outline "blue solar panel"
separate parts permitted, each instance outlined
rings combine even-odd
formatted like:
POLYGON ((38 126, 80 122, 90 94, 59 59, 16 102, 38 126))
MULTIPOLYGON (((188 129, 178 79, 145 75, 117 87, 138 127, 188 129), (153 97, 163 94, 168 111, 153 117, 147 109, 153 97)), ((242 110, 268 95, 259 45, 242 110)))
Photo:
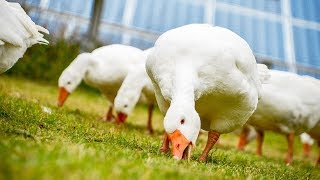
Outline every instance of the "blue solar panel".
POLYGON ((154 46, 154 42, 148 41, 142 38, 134 37, 136 38, 132 38, 130 43, 131 43, 132 46, 135 46, 140 48, 144 50, 145 49, 146 49, 150 48, 154 46))
POLYGON ((79 2, 78 0, 67 0, 69 1, 61 0, 53 0, 49 1, 49 7, 47 8, 55 10, 59 12, 65 12, 81 16, 86 17, 90 17, 92 8, 93 0, 87 0, 80 3, 79 2))
POLYGON ((105 21, 113 23, 117 23, 121 24, 123 16, 124 8, 125 8, 126 0, 108 0, 104 2, 103 12, 102 15, 102 19, 105 21))
POLYGON ((108 31, 108 30, 100 28, 99 31, 99 35, 98 37, 100 41, 106 44, 120 44, 122 40, 122 34, 119 32, 108 31))
POLYGON ((137 4, 133 21, 132 25, 139 28, 159 32, 164 32, 170 29, 178 27, 186 24, 195 23, 203 23, 204 15, 204 6, 190 2, 186 2, 179 0, 164 1, 142 0, 137 0, 137 4))
POLYGON ((306 1, 300 0, 292 0, 291 3, 291 9, 293 17, 301 19, 313 21, 320 22, 320 14, 319 10, 320 6, 320 1, 318 0, 304 0, 306 1))
POLYGON ((244 7, 253 9, 258 10, 279 14, 281 13, 281 1, 279 0, 217 0, 218 2, 222 2, 227 3, 244 7))
POLYGON ((320 67, 320 31, 313 30, 304 28, 302 27, 294 27, 293 30, 294 36, 296 61, 301 64, 317 66, 320 67))
POLYGON ((241 14, 237 12, 233 12, 222 10, 217 10, 216 13, 216 20, 215 18, 216 25, 227 28, 233 31, 239 35, 246 40, 255 53, 263 56, 270 57, 276 59, 284 60, 283 36, 281 23, 269 20, 251 16, 241 14))

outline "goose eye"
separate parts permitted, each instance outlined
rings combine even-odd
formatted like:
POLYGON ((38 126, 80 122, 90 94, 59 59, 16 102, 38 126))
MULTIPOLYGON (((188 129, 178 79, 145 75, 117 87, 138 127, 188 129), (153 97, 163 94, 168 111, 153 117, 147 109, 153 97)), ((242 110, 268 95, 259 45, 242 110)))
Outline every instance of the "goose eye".
POLYGON ((179 122, 182 124, 184 124, 185 120, 183 119, 179 122))
POLYGON ((70 85, 71 83, 72 82, 68 81, 67 84, 70 85))
POLYGON ((128 105, 126 105, 128 104, 124 105, 125 109, 128 105))

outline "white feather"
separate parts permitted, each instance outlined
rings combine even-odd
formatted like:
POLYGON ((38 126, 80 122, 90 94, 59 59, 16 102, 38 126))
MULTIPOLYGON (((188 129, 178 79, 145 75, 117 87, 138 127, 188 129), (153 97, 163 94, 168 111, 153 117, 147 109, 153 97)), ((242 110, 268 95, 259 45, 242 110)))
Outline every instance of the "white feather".
POLYGON ((28 48, 37 43, 42 44, 48 44, 49 42, 43 38, 43 34, 39 32, 50 33, 46 29, 42 27, 35 24, 31 19, 25 12, 18 3, 10 3, 3 0, 0 0, 0 53, 0 74, 11 68, 15 64, 19 58, 21 58, 27 49, 28 48))
POLYGON ((78 85, 83 80, 89 85, 100 90, 108 99, 112 104, 116 95, 116 94, 128 72, 132 70, 137 64, 140 64, 141 58, 142 50, 129 46, 117 44, 101 47, 95 50, 91 53, 84 53, 79 55, 62 73, 59 79, 59 87, 64 87, 69 93, 73 92, 78 85))
POLYGON ((299 134, 303 132, 308 132, 320 119, 320 113, 318 112, 320 108, 320 86, 318 87, 311 81, 304 77, 292 73, 273 70, 270 70, 271 77, 268 84, 262 84, 262 95, 259 101, 257 110, 255 112, 249 120, 248 123, 258 129, 263 130, 273 130, 271 131, 287 134, 292 133, 299 134))
POLYGON ((200 127, 200 117, 201 119, 201 128, 205 130, 215 130, 221 133, 227 133, 239 128, 244 124, 254 111, 257 105, 261 86, 256 62, 252 52, 248 44, 240 37, 234 33, 224 28, 200 24, 193 24, 170 30, 159 37, 152 52, 149 56, 146 64, 147 72, 153 83, 159 108, 165 116, 164 125, 167 133, 171 133, 174 129, 179 129, 185 137, 194 143, 197 138, 200 127), (181 117, 185 119, 184 125, 180 124, 181 117))
POLYGON ((130 71, 124 80, 118 92, 114 102, 115 107, 115 111, 124 113, 128 115, 131 113, 139 99, 141 100, 139 101, 148 104, 155 104, 155 97, 153 87, 151 81, 146 72, 145 68, 145 64, 147 57, 149 53, 152 49, 147 49, 149 50, 145 50, 142 56, 141 60, 137 66, 130 71))

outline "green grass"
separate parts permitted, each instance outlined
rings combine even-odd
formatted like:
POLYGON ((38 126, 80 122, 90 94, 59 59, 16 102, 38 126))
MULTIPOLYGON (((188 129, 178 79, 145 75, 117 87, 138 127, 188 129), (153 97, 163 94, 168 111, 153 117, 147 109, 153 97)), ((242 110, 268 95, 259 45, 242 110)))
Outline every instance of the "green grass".
POLYGON ((251 143, 245 152, 237 152, 234 147, 237 142, 237 137, 233 134, 222 135, 219 143, 212 151, 206 163, 200 163, 196 160, 205 144, 206 136, 201 134, 194 152, 191 161, 176 161, 169 155, 163 155, 158 152, 161 143, 163 131, 162 122, 163 117, 158 110, 155 111, 153 124, 156 130, 155 135, 149 135, 145 127, 147 115, 146 107, 142 105, 138 106, 130 117, 125 125, 121 126, 97 120, 106 112, 108 104, 104 97, 93 91, 77 90, 70 96, 63 108, 56 108, 57 87, 20 78, 8 77, 1 75, 0 83, 0 179, 103 179, 162 179, 166 178, 173 179, 233 179, 237 178, 244 179, 250 178, 259 179, 320 179, 320 168, 313 166, 317 156, 317 148, 313 146, 310 158, 304 158, 302 154, 302 147, 298 139, 295 140, 294 165, 287 167, 284 162, 286 147, 285 137, 271 133, 266 133, 264 147, 264 157, 258 157, 254 154, 255 148, 255 143, 251 143), (43 106, 49 107, 54 111, 50 115, 41 110, 43 106))

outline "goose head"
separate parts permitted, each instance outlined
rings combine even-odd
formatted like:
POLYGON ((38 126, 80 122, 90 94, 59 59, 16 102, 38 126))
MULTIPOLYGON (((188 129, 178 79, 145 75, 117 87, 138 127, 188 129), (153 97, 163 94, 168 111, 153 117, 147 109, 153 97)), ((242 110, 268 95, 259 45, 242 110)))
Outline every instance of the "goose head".
POLYGON ((58 83, 59 88, 58 105, 60 107, 62 106, 69 95, 69 94, 73 92, 80 83, 84 77, 89 68, 92 64, 92 58, 90 53, 83 53, 78 55, 70 65, 64 70, 59 78, 58 83))
POLYGON ((194 108, 179 107, 174 105, 171 105, 168 110, 164 119, 164 127, 166 132, 168 136, 169 141, 171 144, 171 150, 174 158, 179 160, 183 158, 190 159, 191 155, 191 151, 194 146, 200 130, 200 118, 198 114, 194 108))
POLYGON ((139 98, 139 96, 135 96, 131 97, 127 95, 120 93, 119 92, 114 101, 115 110, 117 114, 117 122, 120 123, 124 123, 129 114, 131 113, 135 106, 139 98))
POLYGON ((135 106, 139 100, 142 93, 142 88, 146 85, 146 81, 147 75, 144 75, 144 73, 138 72, 130 72, 125 79, 120 88, 114 101, 115 109, 117 113, 117 123, 124 123, 127 117, 133 110, 135 106))
POLYGON ((135 71, 130 71, 124 80, 119 90, 118 91, 116 96, 114 100, 114 104, 115 110, 117 114, 117 118, 116 122, 119 124, 124 123, 127 117, 132 111, 137 103, 140 97, 142 89, 145 83, 144 82, 144 78, 140 78, 141 74, 138 70, 133 70, 135 71))
POLYGON ((58 82, 59 89, 58 104, 59 107, 63 106, 64 103, 68 97, 70 93, 72 93, 80 83, 81 82, 83 77, 82 78, 81 74, 75 71, 70 70, 66 69, 61 75, 58 82))
POLYGON ((143 89, 147 84, 149 81, 151 85, 151 83, 145 69, 145 63, 149 53, 151 52, 153 48, 148 48, 150 49, 144 50, 141 54, 141 61, 140 63, 135 65, 135 67, 131 70, 130 71, 127 76, 124 80, 114 100, 115 110, 117 113, 117 123, 124 123, 127 117, 132 111, 137 103, 141 95, 143 89))

